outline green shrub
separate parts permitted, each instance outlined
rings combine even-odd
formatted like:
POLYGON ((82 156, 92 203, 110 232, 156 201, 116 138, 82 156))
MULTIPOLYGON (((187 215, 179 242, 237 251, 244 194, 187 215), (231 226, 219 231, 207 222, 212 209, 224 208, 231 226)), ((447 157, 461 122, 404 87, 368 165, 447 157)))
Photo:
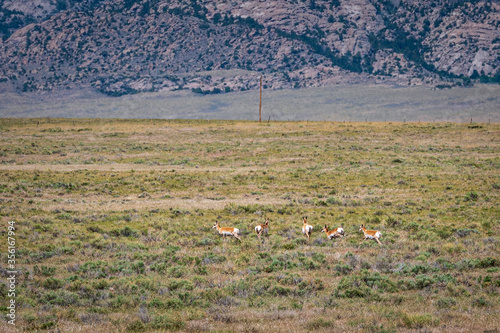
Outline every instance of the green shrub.
POLYGON ((407 224, 404 228, 404 230, 411 231, 416 231, 422 228, 422 226, 414 222, 411 222, 407 224))
POLYGON ((500 260, 499 258, 485 257, 487 258, 478 259, 475 264, 475 267, 483 268, 494 267, 499 267, 500 265, 500 260))
POLYGON ((335 265, 333 269, 337 272, 337 275, 345 275, 350 274, 353 270, 353 268, 351 266, 343 264, 340 263, 340 264, 335 265))
POLYGON ((397 285, 387 277, 382 275, 378 272, 372 273, 365 269, 362 269, 358 274, 354 275, 344 276, 337 287, 335 292, 336 296, 341 297, 353 298, 356 297, 367 297, 373 295, 374 291, 385 292, 394 292, 398 291, 397 285))
POLYGON ((40 325, 40 329, 43 330, 47 330, 55 326, 56 326, 56 322, 54 321, 47 321, 49 322, 45 322, 40 325))
POLYGON ((299 257, 299 260, 302 265, 303 268, 309 270, 313 270, 321 268, 321 265, 306 257, 299 257))
POLYGON ((332 205, 342 205, 342 201, 337 199, 338 198, 333 197, 329 197, 326 201, 327 204, 332 205))
POLYGON ((35 275, 50 276, 54 275, 56 271, 56 268, 54 267, 41 266, 40 269, 38 266, 34 266, 34 273, 35 275))
POLYGON ((136 261, 131 263, 131 269, 135 271, 138 274, 144 274, 145 270, 145 265, 143 261, 136 261))
POLYGON ((500 260, 495 258, 489 257, 485 257, 487 258, 477 259, 473 259, 467 258, 462 260, 456 264, 457 269, 464 271, 464 270, 468 270, 477 268, 481 268, 496 267, 500 266, 500 260))
POLYGON ((472 304, 473 306, 478 307, 486 307, 492 305, 483 297, 479 297, 481 298, 477 298, 473 299, 472 304))
POLYGON ((269 289, 269 293, 273 296, 287 296, 291 293, 291 289, 287 287, 284 287, 279 285, 275 285, 269 289))
POLYGON ((116 297, 112 298, 109 302, 109 306, 112 308, 117 309, 123 306, 124 305, 129 305, 130 303, 128 299, 124 296, 123 295, 119 295, 116 297))
POLYGON ((263 271, 269 273, 276 271, 280 271, 284 269, 285 264, 284 262, 277 259, 274 259, 271 263, 271 264, 263 268, 263 271))
POLYGON ((204 238, 197 242, 196 246, 212 246, 216 243, 215 242, 213 239, 208 238, 204 238))
POLYGON ((140 233, 136 230, 130 227, 127 226, 122 229, 116 230, 111 231, 110 233, 111 235, 116 237, 120 236, 127 237, 132 237, 136 238, 139 237, 140 233))
POLYGON ((61 306, 65 306, 72 305, 76 304, 78 299, 79 299, 78 295, 75 293, 69 292, 65 290, 60 290, 58 291, 52 291, 43 295, 40 299, 40 303, 43 304, 53 304, 61 306))
POLYGON ((420 256, 415 257, 415 260, 425 261, 429 260, 427 259, 432 255, 428 252, 424 252, 419 255, 420 256))
POLYGON ((435 230, 435 232, 440 238, 445 239, 446 239, 452 236, 452 230, 448 227, 444 227, 446 226, 439 228, 435 230))
POLYGON ((163 307, 169 309, 179 309, 183 307, 184 307, 184 303, 179 299, 177 298, 169 298, 171 299, 167 299, 163 304, 163 307))
POLYGON ((167 270, 168 276, 175 278, 180 278, 185 275, 186 272, 185 271, 181 266, 173 266, 167 270))
POLYGON ((463 238, 468 236, 472 233, 479 233, 479 231, 474 229, 471 229, 466 228, 462 229, 458 229, 455 233, 456 236, 460 238, 463 238))
POLYGON ((215 254, 211 252, 204 255, 202 260, 204 264, 210 264, 221 263, 227 260, 225 256, 221 255, 215 254))
POLYGON ((157 263, 153 263, 150 267, 151 271, 156 271, 154 272, 162 273, 166 271, 169 265, 165 262, 161 262, 157 263))
POLYGON ((137 319, 128 324, 126 329, 128 330, 126 331, 135 332, 144 331, 146 328, 145 324, 141 321, 142 320, 137 319))
POLYGON ((391 217, 388 217, 386 221, 386 225, 393 228, 397 228, 401 226, 403 224, 402 220, 398 219, 394 217, 390 216, 391 217))
POLYGON ((465 194, 464 200, 465 202, 472 201, 477 201, 479 197, 478 193, 474 191, 470 191, 465 194))
POLYGON ((433 271, 434 269, 430 266, 426 264, 417 264, 417 265, 405 267, 402 271, 403 272, 406 274, 408 274, 415 275, 428 273, 433 271))
POLYGON ((436 281, 430 277, 426 275, 419 275, 415 277, 416 286, 418 289, 422 289, 432 285, 436 281))
POLYGON ((317 252, 312 255, 312 259, 317 262, 321 264, 325 264, 326 262, 326 256, 324 254, 317 252))
POLYGON ((445 298, 441 298, 436 301, 436 305, 438 308, 445 309, 451 308, 452 306, 456 305, 456 301, 454 298, 446 297, 445 298))
POLYGON ((208 271, 206 267, 207 266, 196 266, 195 268, 194 266, 194 271, 196 274, 203 275, 208 275, 208 271))
POLYGON ((42 282, 42 286, 47 289, 51 289, 54 290, 62 288, 63 284, 64 284, 63 281, 55 278, 49 277, 51 278, 49 278, 42 282))
POLYGON ((190 290, 194 289, 194 286, 192 282, 188 280, 173 280, 168 284, 168 288, 171 290, 175 290, 180 289, 190 290))
POLYGON ((87 262, 80 266, 79 271, 79 272, 84 273, 88 276, 90 277, 97 278, 102 278, 106 277, 106 271, 105 271, 108 265, 106 262, 101 261, 98 261, 94 262, 87 262))

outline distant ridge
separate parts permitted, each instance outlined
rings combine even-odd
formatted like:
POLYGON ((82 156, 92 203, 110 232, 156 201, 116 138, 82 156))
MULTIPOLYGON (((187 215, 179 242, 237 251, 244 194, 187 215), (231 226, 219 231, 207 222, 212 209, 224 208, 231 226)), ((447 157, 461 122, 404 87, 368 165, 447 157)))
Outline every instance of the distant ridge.
POLYGON ((353 83, 394 83, 400 85, 432 85, 442 89, 457 85, 469 85, 474 82, 500 83, 499 48, 500 3, 491 1, 421 1, 348 0, 252 1, 159 0, 147 1, 119 0, 36 0, 12 1, 2 0, 0 6, 0 91, 24 92, 90 88, 112 96, 144 92, 187 89, 200 94, 213 94, 258 89, 259 78, 262 74, 264 89, 314 87, 353 83))

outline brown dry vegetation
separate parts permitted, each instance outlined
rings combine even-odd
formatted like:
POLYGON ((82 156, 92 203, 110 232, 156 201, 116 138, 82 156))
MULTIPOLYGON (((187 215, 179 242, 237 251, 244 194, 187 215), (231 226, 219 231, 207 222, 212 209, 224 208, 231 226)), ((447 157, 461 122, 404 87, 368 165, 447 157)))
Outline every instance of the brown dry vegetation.
MULTIPOLYGON (((500 124, 277 122, 206 121, 49 119, 1 119, 0 158, 0 211, 3 223, 0 291, 2 312, 6 314, 6 222, 16 221, 18 288, 17 328, 24 330, 75 331, 196 331, 278 332, 303 331, 396 332, 427 331, 432 332, 493 331, 499 327, 500 260, 499 256, 500 124), (242 230, 242 243, 233 238, 224 239, 210 228, 215 221, 242 230), (361 242, 360 223, 382 232, 382 247, 372 241, 361 242), (331 242, 320 231, 325 224, 331 228, 343 226, 347 236, 331 242), (269 217, 271 221, 269 235, 260 242, 252 229, 269 217), (309 244, 300 231, 304 214, 315 228, 309 244)), ((2 319, 1 331, 16 331, 2 319)))

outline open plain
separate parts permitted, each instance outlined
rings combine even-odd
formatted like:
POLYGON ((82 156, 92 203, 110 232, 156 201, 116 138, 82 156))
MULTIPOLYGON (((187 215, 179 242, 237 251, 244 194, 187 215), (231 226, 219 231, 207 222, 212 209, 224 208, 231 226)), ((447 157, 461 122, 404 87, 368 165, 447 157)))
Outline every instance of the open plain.
POLYGON ((0 201, 2 253, 0 274, 1 313, 7 314, 7 225, 10 220, 16 224, 16 327, 0 320, 0 330, 7 333, 21 330, 76 332, 156 331, 215 332, 415 332, 496 332, 500 326, 500 125, 495 123, 353 122, 257 122, 247 121, 6 118, 0 120, 0 201), (212 228, 216 220, 224 227, 238 227, 241 238, 223 237, 212 228), (381 232, 380 245, 372 240, 363 241, 360 225, 381 232), (342 226, 346 236, 330 240, 320 230, 326 225, 332 229, 342 226), (259 239, 253 229, 270 218, 269 234, 259 239), (314 228, 309 242, 301 232, 303 215, 314 228))

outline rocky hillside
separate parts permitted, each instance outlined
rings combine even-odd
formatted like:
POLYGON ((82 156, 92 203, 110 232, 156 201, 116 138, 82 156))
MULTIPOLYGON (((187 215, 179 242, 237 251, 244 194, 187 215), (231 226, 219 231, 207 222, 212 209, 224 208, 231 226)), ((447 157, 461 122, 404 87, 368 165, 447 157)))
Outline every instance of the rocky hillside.
POLYGON ((356 0, 223 1, 193 0, 0 0, 0 90, 32 91, 37 90, 55 90, 91 87, 111 95, 150 91, 189 89, 199 93, 218 93, 258 88, 260 75, 264 77, 264 87, 273 89, 327 85, 339 83, 390 82, 406 85, 434 84, 441 87, 468 84, 475 81, 500 82, 499 60, 500 36, 500 5, 497 1, 356 0))

